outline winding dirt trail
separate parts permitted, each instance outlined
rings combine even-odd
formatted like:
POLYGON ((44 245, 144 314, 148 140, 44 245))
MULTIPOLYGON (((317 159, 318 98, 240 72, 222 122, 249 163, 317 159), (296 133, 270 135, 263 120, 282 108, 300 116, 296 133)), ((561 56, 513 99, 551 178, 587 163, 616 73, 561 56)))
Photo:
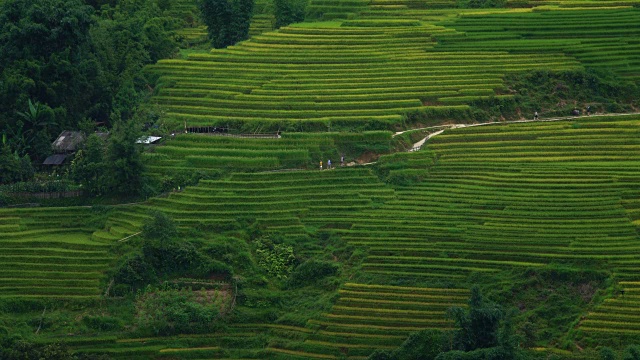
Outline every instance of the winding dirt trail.
POLYGON ((551 122, 564 121, 576 119, 581 119, 594 117, 617 116, 639 115, 640 112, 635 112, 631 113, 615 113, 596 115, 585 115, 575 116, 559 117, 555 118, 522 120, 502 121, 498 121, 470 124, 459 124, 443 125, 407 130, 400 132, 396 132, 393 136, 397 136, 409 131, 435 129, 440 129, 428 135, 423 139, 413 145, 409 152, 417 151, 421 149, 425 142, 434 137, 441 134, 447 130, 451 129, 491 125, 499 125, 519 123, 542 122, 551 122))

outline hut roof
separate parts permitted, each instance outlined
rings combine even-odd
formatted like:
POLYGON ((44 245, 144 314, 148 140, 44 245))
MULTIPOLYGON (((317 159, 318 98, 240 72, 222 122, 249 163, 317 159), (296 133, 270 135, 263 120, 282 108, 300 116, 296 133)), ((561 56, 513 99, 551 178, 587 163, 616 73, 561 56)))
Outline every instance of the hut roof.
POLYGON ((76 151, 80 143, 85 140, 85 136, 82 132, 78 131, 63 131, 53 143, 52 146, 54 152, 64 153, 65 152, 71 152, 76 151))
POLYGON ((65 160, 67 156, 68 155, 60 154, 56 154, 48 157, 44 160, 43 165, 61 165, 65 160))

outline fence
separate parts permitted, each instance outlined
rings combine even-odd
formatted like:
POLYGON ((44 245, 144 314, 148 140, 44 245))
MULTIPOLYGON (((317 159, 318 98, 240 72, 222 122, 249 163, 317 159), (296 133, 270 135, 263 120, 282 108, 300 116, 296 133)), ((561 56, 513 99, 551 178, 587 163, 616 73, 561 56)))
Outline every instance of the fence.
POLYGON ((74 191, 50 192, 31 193, 29 192, 17 192, 9 193, 10 196, 18 198, 24 198, 47 199, 53 199, 64 198, 79 197, 83 195, 83 190, 72 190, 74 191))

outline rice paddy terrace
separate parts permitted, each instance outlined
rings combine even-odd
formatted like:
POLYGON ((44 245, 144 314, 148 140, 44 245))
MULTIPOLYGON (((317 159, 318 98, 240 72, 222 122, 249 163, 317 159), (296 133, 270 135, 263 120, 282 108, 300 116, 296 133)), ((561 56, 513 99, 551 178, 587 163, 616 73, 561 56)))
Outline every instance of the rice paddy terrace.
POLYGON ((114 255, 110 254, 110 243, 97 241, 91 237, 96 228, 91 219, 97 215, 91 208, 69 208, 32 208, 9 210, 0 210, 0 243, 3 250, 0 256, 0 297, 81 299, 90 300, 100 298, 104 271, 114 259, 114 255))
POLYGON ((377 129, 401 126, 404 114, 413 111, 425 111, 435 114, 451 114, 468 108, 474 101, 513 96, 506 90, 503 78, 507 73, 535 70, 567 70, 587 67, 609 69, 628 79, 637 80, 640 75, 638 28, 640 13, 633 2, 528 2, 505 9, 450 9, 454 4, 396 0, 378 0, 369 2, 349 2, 311 1, 308 13, 333 21, 301 23, 254 36, 249 40, 223 50, 192 54, 186 59, 164 60, 148 69, 162 78, 160 94, 155 98, 179 124, 224 126, 304 130, 329 126, 350 127, 364 124, 377 129), (348 4, 356 7, 339 10, 348 4))
POLYGON ((235 171, 276 170, 318 168, 319 162, 333 159, 337 163, 343 154, 348 154, 345 161, 352 161, 354 156, 361 153, 365 149, 375 149, 381 152, 391 151, 392 133, 387 131, 371 131, 359 133, 335 133, 327 135, 322 133, 286 133, 277 138, 241 138, 229 136, 213 136, 193 134, 182 135, 154 149, 154 153, 145 153, 150 172, 155 176, 170 175, 181 171, 191 173, 196 170, 205 173, 231 169, 235 171))
MULTIPOLYGON (((613 116, 582 118, 568 121, 484 126, 448 130, 430 140, 422 150, 399 157, 407 169, 428 172, 425 181, 409 186, 383 184, 370 167, 348 167, 329 170, 235 173, 218 180, 201 181, 199 185, 114 212, 108 220, 106 230, 94 232, 71 220, 85 218, 91 209, 6 210, 2 211, 3 247, 13 252, 3 260, 6 274, 0 296, 99 297, 100 270, 110 260, 107 244, 139 231, 150 210, 160 210, 172 216, 182 228, 237 228, 238 224, 255 224, 264 233, 295 239, 328 230, 367 253, 356 276, 339 288, 333 308, 309 319, 304 327, 272 323, 236 324, 219 334, 139 339, 111 337, 76 337, 68 339, 76 352, 107 353, 114 358, 150 357, 205 358, 364 358, 375 349, 391 349, 400 344, 410 332, 426 328, 442 329, 452 326, 444 311, 453 304, 463 305, 468 295, 466 284, 521 269, 541 269, 551 264, 569 264, 577 271, 594 266, 609 273, 617 290, 605 292, 604 300, 590 303, 588 312, 567 321, 566 336, 577 343, 625 343, 638 339, 640 326, 634 315, 640 304, 638 292, 640 262, 634 254, 640 244, 639 155, 640 116, 613 116), (44 264, 29 273, 16 267, 44 264), (23 285, 26 278, 35 284, 23 285), (23 282, 19 287, 9 282, 23 282)), ((269 139, 275 148, 282 139, 269 139)), ((322 252, 321 246, 307 251, 322 252)), ((187 139, 197 135, 182 135, 187 139)))
MULTIPOLYGON (((606 68, 634 82, 640 78, 640 14, 635 1, 507 1, 508 9, 457 9, 453 1, 376 0, 356 1, 311 0, 308 16, 325 21, 302 23, 269 32, 256 21, 249 40, 223 50, 190 54, 187 59, 163 60, 147 70, 159 76, 162 85, 154 99, 177 124, 262 129, 286 129, 279 138, 255 139, 182 133, 144 156, 151 175, 158 177, 193 171, 221 175, 177 192, 111 211, 103 228, 99 209, 79 207, 0 210, 0 297, 98 300, 108 281, 105 272, 116 258, 110 250, 117 241, 140 232, 152 209, 171 215, 181 229, 227 230, 251 226, 266 234, 292 240, 329 232, 365 254, 352 277, 338 288, 332 305, 295 326, 275 321, 232 325, 220 333, 147 338, 44 335, 43 342, 65 340, 78 353, 105 353, 117 359, 184 358, 364 359, 376 349, 394 349, 417 329, 449 329, 453 324, 444 314, 451 305, 465 305, 470 284, 497 278, 496 287, 508 286, 501 274, 567 264, 575 270, 598 268, 607 273, 612 284, 589 304, 585 313, 563 319, 563 337, 543 343, 551 348, 564 340, 582 347, 616 344, 621 346, 640 341, 640 261, 635 253, 640 247, 640 116, 583 117, 567 121, 469 127, 449 130, 429 140, 421 151, 381 158, 377 165, 340 167, 319 172, 318 161, 360 151, 357 146, 389 152, 392 132, 334 133, 303 133, 310 130, 363 126, 386 130, 402 127, 406 112, 423 111, 443 115, 465 110, 476 100, 512 97, 504 83, 505 74, 525 71, 606 68), (385 175, 419 174, 423 181, 408 185, 390 185, 385 175)), ((183 36, 201 36, 202 29, 195 28, 183 36)), ((321 245, 305 251, 323 253, 321 245)))

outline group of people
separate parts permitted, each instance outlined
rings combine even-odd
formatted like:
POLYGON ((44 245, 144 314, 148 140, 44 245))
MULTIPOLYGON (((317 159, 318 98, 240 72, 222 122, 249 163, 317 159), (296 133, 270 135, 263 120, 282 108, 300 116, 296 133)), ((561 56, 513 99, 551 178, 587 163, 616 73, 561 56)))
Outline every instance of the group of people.
MULTIPOLYGON (((328 159, 327 163, 325 164, 327 165, 326 169, 330 169, 332 168, 332 164, 331 159, 328 159)), ((341 156, 340 163, 341 168, 343 165, 344 167, 344 156, 341 156)), ((319 165, 320 170, 323 170, 323 162, 324 161, 320 160, 319 165)))

